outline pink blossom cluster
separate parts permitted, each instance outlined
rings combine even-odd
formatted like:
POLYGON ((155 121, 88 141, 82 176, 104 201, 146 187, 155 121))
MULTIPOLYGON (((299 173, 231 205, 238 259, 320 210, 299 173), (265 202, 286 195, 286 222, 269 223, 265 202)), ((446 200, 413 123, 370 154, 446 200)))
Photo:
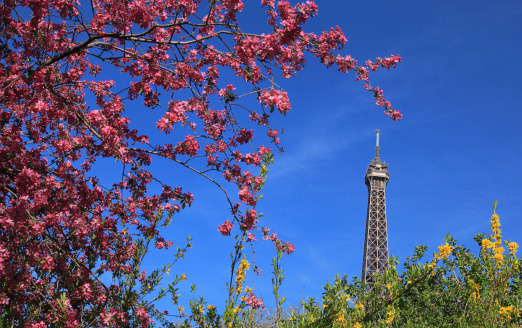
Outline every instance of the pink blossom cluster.
POLYGON ((234 226, 229 220, 226 220, 222 225, 218 227, 218 230, 222 235, 229 236, 231 231, 234 226))
POLYGON ((265 307, 262 300, 257 298, 252 292, 245 297, 246 304, 253 309, 257 309, 261 308, 264 309, 265 307))
POLYGON ((266 227, 262 229, 263 235, 263 240, 270 240, 275 243, 274 244, 277 250, 281 250, 284 252, 282 253, 290 254, 294 252, 295 250, 295 245, 287 241, 283 243, 283 240, 277 238, 277 234, 275 233, 269 234, 270 228, 266 227))
MULTIPOLYGON (((41 327, 63 322, 68 328, 82 324, 99 327, 123 325, 149 327, 155 312, 152 307, 142 305, 148 290, 137 293, 118 277, 126 276, 144 283, 150 282, 150 276, 137 270, 144 247, 136 239, 151 240, 151 248, 168 249, 174 244, 162 236, 162 227, 167 227, 170 219, 195 201, 193 194, 178 186, 168 186, 161 181, 168 175, 191 173, 221 184, 229 182, 238 193, 227 195, 232 217, 217 228, 222 235, 230 235, 235 224, 253 242, 259 218, 255 209, 264 178, 258 171, 266 170, 265 163, 272 150, 262 144, 263 137, 279 145, 278 130, 270 125, 274 109, 285 115, 291 108, 288 94, 272 83, 276 73, 287 79, 304 68, 307 53, 312 53, 327 67, 336 65, 343 74, 353 70, 392 119, 399 120, 402 116, 383 96, 382 90, 369 84, 370 74, 374 69, 395 67, 402 59, 397 55, 359 65, 352 57, 337 54, 347 40, 340 28, 335 27, 319 35, 303 32, 304 24, 318 12, 313 1, 293 5, 284 0, 260 0, 272 30, 263 35, 243 31, 237 15, 248 3, 238 0, 216 1, 210 7, 198 0, 150 1, 91 0, 87 9, 77 1, 10 0, 0 3, 0 19, 3 36, 0 40, 0 227, 0 291, 0 310, 12 326, 41 327), (94 169, 114 163, 117 174, 100 182, 94 169), (244 111, 243 97, 255 93, 263 106, 244 111), (151 166, 159 160, 172 165, 172 169, 152 173, 151 166), (112 282, 102 282, 101 275, 113 276, 112 282)), ((263 231, 263 238, 272 240, 278 249, 289 254, 295 250, 293 245, 263 231)), ((263 304, 252 295, 249 301, 253 307, 263 304)))
POLYGON ((286 92, 274 89, 270 89, 270 91, 265 90, 261 93, 260 100, 265 106, 276 106, 281 113, 286 114, 290 109, 290 103, 286 92))
POLYGON ((255 228, 257 223, 258 223, 257 216, 257 212, 253 209, 247 210, 247 214, 242 217, 242 223, 241 228, 246 231, 251 230, 255 228))

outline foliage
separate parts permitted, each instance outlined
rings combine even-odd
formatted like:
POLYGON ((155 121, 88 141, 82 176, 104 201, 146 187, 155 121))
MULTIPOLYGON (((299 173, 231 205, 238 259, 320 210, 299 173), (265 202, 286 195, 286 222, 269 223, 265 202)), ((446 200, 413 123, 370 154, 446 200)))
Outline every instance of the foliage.
MULTIPOLYGON (((398 260, 392 256, 389 267, 383 274, 374 275, 375 282, 372 288, 355 277, 350 283, 346 276, 342 277, 336 276, 333 284, 325 284, 323 296, 319 302, 312 298, 302 302, 301 307, 291 307, 284 311, 280 302, 274 310, 256 311, 242 306, 233 327, 278 327, 287 328, 308 327, 313 328, 328 327, 519 327, 522 323, 521 313, 522 307, 522 267, 516 255, 519 244, 502 240, 498 214, 494 213, 491 218, 492 235, 478 234, 475 240, 480 246, 479 255, 474 255, 470 250, 458 245, 449 234, 431 261, 421 262, 428 247, 424 246, 416 247, 414 254, 405 261, 402 272, 397 271, 398 260)), ((282 252, 277 252, 274 262, 274 293, 277 299, 278 289, 282 281, 282 272, 278 264, 282 252)), ((223 327, 222 322, 200 322, 191 326, 189 319, 183 327, 223 327)))
POLYGON ((382 274, 375 276, 375 284, 371 288, 355 277, 352 282, 348 282, 347 277, 336 277, 334 284, 326 284, 321 302, 311 299, 304 301, 299 309, 293 309, 286 318, 279 323, 279 327, 519 327, 522 323, 522 266, 516 255, 519 244, 502 240, 498 214, 494 213, 491 218, 492 235, 478 234, 475 240, 480 246, 480 254, 474 255, 469 249, 458 245, 449 234, 431 261, 420 263, 428 247, 420 246, 415 249, 415 253, 404 262, 402 273, 397 270, 398 259, 391 257, 389 269, 382 274))
MULTIPOLYGON (((255 208, 273 156, 271 149, 262 145, 264 133, 279 150, 278 130, 269 125, 274 113, 286 114, 291 108, 287 93, 273 80, 276 73, 287 79, 304 68, 307 53, 318 58, 327 67, 335 66, 343 73, 353 71, 393 120, 402 118, 384 98, 381 89, 370 84, 368 74, 379 67, 392 68, 401 60, 398 55, 359 64, 352 57, 335 54, 347 41, 339 27, 318 35, 303 31, 303 25, 318 12, 314 2, 291 5, 286 1, 262 0, 269 33, 256 34, 243 30, 238 20, 245 5, 241 0, 90 0, 5 0, 0 5, 0 265, 0 308, 4 325, 31 327, 149 326, 152 316, 169 326, 167 314, 154 309, 155 300, 169 294, 178 305, 177 284, 187 276, 179 275, 155 297, 147 298, 178 259, 182 258, 191 246, 190 236, 186 245, 176 249, 174 261, 148 274, 139 268, 150 248, 169 249, 174 244, 161 235, 180 211, 193 203, 194 196, 183 187, 164 185, 151 168, 152 161, 162 158, 181 170, 190 171, 216 184, 225 193, 232 215, 217 230, 229 236, 234 226, 236 242, 232 257, 227 308, 220 319, 213 310, 203 311, 203 299, 193 301, 191 320, 210 324, 223 320, 227 325, 237 323, 238 303, 258 308, 261 302, 251 293, 243 293, 245 300, 240 299, 241 276, 247 268, 243 252, 244 244, 254 242, 260 216, 255 208), (109 163, 105 159, 115 160, 121 173, 114 181, 99 178, 92 168, 109 163), (148 127, 141 117, 154 118, 155 114, 138 115, 149 108, 161 112, 148 127), (255 110, 244 101, 250 94, 259 104, 255 110), (224 182, 230 183, 237 191, 230 193, 224 182), (247 171, 248 167, 261 171, 258 175, 247 171)), ((294 245, 280 240, 265 227, 262 233, 281 250, 291 253, 294 245)))

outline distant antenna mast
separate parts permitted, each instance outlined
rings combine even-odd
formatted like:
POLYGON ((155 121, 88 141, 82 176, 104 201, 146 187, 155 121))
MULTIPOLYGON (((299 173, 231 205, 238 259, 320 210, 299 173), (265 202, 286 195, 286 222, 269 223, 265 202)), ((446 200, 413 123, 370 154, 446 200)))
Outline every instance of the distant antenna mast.
POLYGON ((375 157, 370 163, 365 175, 365 183, 368 188, 368 201, 364 250, 362 270, 362 280, 367 283, 373 286, 373 274, 383 273, 388 266, 389 262, 386 209, 385 192, 385 187, 389 180, 389 175, 387 171, 388 165, 380 161, 379 152, 379 135, 380 131, 376 129, 376 138, 375 157))
POLYGON ((376 135, 376 140, 375 155, 375 159, 376 161, 380 161, 379 152, 379 138, 380 130, 377 130, 375 131, 376 135))

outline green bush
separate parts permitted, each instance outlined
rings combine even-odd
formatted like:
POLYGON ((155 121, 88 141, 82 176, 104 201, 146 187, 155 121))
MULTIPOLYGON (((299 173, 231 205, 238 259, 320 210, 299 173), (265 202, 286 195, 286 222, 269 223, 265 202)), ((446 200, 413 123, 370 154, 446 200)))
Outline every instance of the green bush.
MULTIPOLYGON (((296 307, 283 309, 284 297, 280 298, 278 291, 283 279, 280 261, 283 250, 278 250, 273 262, 274 270, 273 282, 277 305, 275 310, 254 310, 245 305, 245 297, 234 297, 221 317, 215 315, 215 308, 204 313, 201 306, 203 300, 191 304, 192 313, 181 326, 193 327, 338 327, 518 327, 522 324, 521 315, 521 288, 522 268, 516 255, 519 244, 502 240, 499 220, 495 202, 491 223, 492 234, 477 234, 475 241, 480 245, 480 253, 476 255, 466 248, 458 245, 450 235, 446 236, 445 242, 431 260, 423 262, 427 246, 417 246, 413 255, 404 262, 402 273, 397 270, 398 258, 390 258, 390 266, 383 274, 374 276, 375 284, 371 287, 355 277, 350 283, 345 275, 342 279, 338 275, 332 284, 326 283, 321 301, 311 298, 296 307)), ((238 269, 238 285, 230 289, 242 292, 240 276, 245 272, 238 269)))

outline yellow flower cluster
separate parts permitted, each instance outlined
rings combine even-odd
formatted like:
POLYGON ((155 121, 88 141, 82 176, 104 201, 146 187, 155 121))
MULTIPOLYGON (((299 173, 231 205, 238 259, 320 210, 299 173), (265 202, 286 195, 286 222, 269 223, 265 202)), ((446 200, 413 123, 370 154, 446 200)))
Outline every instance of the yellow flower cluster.
POLYGON ((347 321, 345 317, 342 313, 339 313, 336 318, 335 323, 336 323, 344 327, 347 323, 347 321))
POLYGON ((469 279, 469 285, 475 290, 472 292, 472 296, 474 299, 478 299, 480 296, 480 285, 476 283, 473 279, 469 279))
POLYGON ((510 306, 506 307, 501 307, 499 311, 499 313, 503 318, 507 319, 511 319, 511 314, 514 310, 513 306, 510 306))
POLYGON ((355 308, 358 309, 364 309, 364 305, 360 303, 359 303, 355 305, 355 308))
POLYGON ((178 301, 180 296, 180 294, 176 294, 174 298, 173 297, 174 305, 178 305, 178 301))
POLYGON ((491 230, 492 230, 494 234, 493 237, 496 241, 495 242, 496 246, 500 245, 501 232, 500 227, 499 218, 497 214, 493 214, 491 218, 491 230))
POLYGON ((494 252, 493 258, 498 261, 502 261, 503 259, 504 248, 502 247, 495 247, 497 248, 493 248, 493 254, 494 252))
POLYGON ((341 301, 344 301, 349 302, 350 300, 350 295, 347 295, 343 293, 341 293, 338 295, 338 299, 341 301))
POLYGON ((446 244, 439 246, 439 254, 436 254, 435 257, 437 259, 444 259, 448 257, 451 253, 451 246, 449 246, 446 242, 446 244))
POLYGON ((511 253, 514 254, 517 252, 519 246, 518 245, 516 242, 510 242, 509 244, 508 242, 508 247, 511 253))
MULTIPOLYGON (((504 256, 504 248, 499 246, 502 244, 501 237, 501 232, 499 218, 497 214, 493 214, 491 218, 491 228, 493 235, 491 240, 487 239, 482 239, 481 244, 484 250, 488 250, 491 249, 493 254, 492 258, 495 260, 497 265, 500 266, 503 264, 504 256)), ((509 243, 508 247, 512 253, 516 252, 518 245, 515 243, 509 243)))
POLYGON ((386 323, 389 324, 395 319, 395 314, 393 310, 389 310, 391 311, 387 312, 387 316, 386 323))
POLYGON ((239 267, 236 271, 236 295, 240 294, 242 290, 242 285, 243 285, 246 273, 250 266, 250 264, 246 259, 242 259, 240 263, 239 267))
POLYGON ((363 326, 358 322, 354 324, 356 325, 353 326, 353 328, 360 328, 363 326))
POLYGON ((490 249, 494 247, 494 243, 492 242, 488 239, 483 239, 481 242, 482 247, 485 249, 490 249))

